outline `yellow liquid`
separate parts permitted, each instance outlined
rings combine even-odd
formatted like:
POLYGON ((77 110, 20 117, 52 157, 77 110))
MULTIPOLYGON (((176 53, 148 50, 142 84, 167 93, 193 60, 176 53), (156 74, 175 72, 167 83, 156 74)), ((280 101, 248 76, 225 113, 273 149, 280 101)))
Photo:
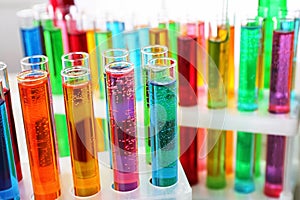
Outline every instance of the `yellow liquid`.
POLYGON ((74 187, 75 196, 89 196, 95 194, 100 191, 100 180, 98 162, 97 155, 96 138, 94 124, 95 123, 94 119, 91 88, 90 81, 79 85, 69 85, 65 83, 63 85, 65 105, 69 136, 70 149, 74 187))
POLYGON ((152 28, 149 30, 150 44, 151 45, 161 45, 169 47, 168 46, 168 30, 164 28, 152 28))

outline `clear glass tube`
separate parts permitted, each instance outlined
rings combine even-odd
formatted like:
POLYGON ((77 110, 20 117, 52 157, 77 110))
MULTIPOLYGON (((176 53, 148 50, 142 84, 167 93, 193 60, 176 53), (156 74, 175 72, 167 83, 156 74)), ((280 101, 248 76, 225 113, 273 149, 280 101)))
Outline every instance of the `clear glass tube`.
POLYGON ((150 121, 149 92, 148 76, 149 72, 149 61, 152 59, 162 57, 167 57, 168 55, 168 49, 166 46, 156 45, 152 45, 141 48, 141 52, 142 75, 143 83, 143 89, 144 109, 144 128, 145 144, 146 158, 146 162, 150 164, 151 162, 151 156, 150 127, 150 121))
POLYGON ((63 68, 68 68, 78 66, 82 67, 89 68, 89 54, 85 52, 70 52, 72 53, 65 54, 61 57, 63 68))
POLYGON ((43 44, 41 27, 36 21, 34 17, 34 13, 33 9, 25 9, 17 12, 17 16, 19 21, 19 27, 21 35, 21 39, 23 48, 23 55, 26 56, 40 55, 44 54, 43 48, 43 44))
POLYGON ((1 79, 3 89, 2 90, 4 97, 5 102, 7 111, 7 118, 8 120, 10 133, 13 150, 14 159, 17 175, 18 181, 21 181, 23 177, 22 172, 20 158, 19 150, 18 145, 17 136, 13 111, 12 107, 11 94, 8 77, 7 65, 3 62, 0 61, 0 81, 1 79))
POLYGON ((178 179, 178 150, 179 146, 178 141, 177 112, 177 78, 176 69, 177 61, 171 58, 156 58, 149 61, 149 85, 150 119, 151 146, 152 170, 152 185, 164 187, 170 186, 176 183, 178 179))
POLYGON ((134 65, 129 62, 114 62, 105 66, 106 76, 107 92, 109 112, 110 128, 110 132, 112 155, 113 160, 112 164, 114 175, 114 189, 118 191, 130 191, 136 189, 139 185, 138 162, 138 150, 137 145, 138 141, 137 137, 136 118, 135 93, 134 70, 134 65))
POLYGON ((55 140, 55 126, 53 118, 53 113, 49 78, 49 73, 42 69, 47 66, 48 58, 42 55, 40 60, 36 55, 35 57, 26 57, 21 60, 23 71, 17 74, 17 78, 21 105, 24 125, 27 146, 33 189, 35 199, 55 199, 59 197, 61 193, 60 186, 59 170, 55 140))
POLYGON ((90 73, 89 69, 84 66, 76 65, 72 67, 66 67, 61 73, 63 84, 64 99, 68 129, 69 137, 71 159, 74 188, 74 192, 76 196, 88 196, 93 195, 99 192, 101 187, 100 184, 100 179, 98 161, 96 142, 95 123, 95 119, 93 109, 92 91, 90 73))

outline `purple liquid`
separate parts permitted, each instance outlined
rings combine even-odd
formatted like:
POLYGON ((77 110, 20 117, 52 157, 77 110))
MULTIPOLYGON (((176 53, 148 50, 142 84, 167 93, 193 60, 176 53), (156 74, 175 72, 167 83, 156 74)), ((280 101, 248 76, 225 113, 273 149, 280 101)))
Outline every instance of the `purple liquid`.
POLYGON ((110 134, 112 145, 111 145, 113 161, 114 179, 114 189, 121 191, 129 191, 137 188, 139 184, 138 165, 138 155, 136 132, 136 122, 135 99, 135 94, 134 71, 132 70, 126 73, 113 73, 106 70, 107 84, 107 93, 109 101, 110 123, 110 134))
POLYGON ((268 135, 267 138, 267 146, 266 167, 265 184, 264 193, 267 195, 273 197, 279 197, 281 190, 282 192, 283 184, 284 168, 285 152, 285 148, 286 140, 285 136, 280 136, 268 135))
POLYGON ((290 97, 291 83, 291 79, 293 52, 293 48, 294 32, 292 31, 289 32, 285 31, 274 31, 273 36, 272 57, 271 70, 270 91, 269 108, 269 112, 274 113, 288 113, 290 110, 290 97))

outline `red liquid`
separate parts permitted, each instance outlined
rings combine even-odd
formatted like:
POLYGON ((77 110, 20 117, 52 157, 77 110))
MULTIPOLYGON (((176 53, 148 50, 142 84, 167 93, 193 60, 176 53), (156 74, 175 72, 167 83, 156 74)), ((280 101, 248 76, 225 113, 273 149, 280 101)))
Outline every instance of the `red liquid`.
POLYGON ((72 52, 88 52, 87 41, 86 32, 82 31, 79 31, 75 32, 70 32, 68 33, 69 45, 69 51, 72 52))
POLYGON ((11 100, 10 90, 4 88, 4 95, 7 108, 8 119, 10 130, 10 132, 12 144, 14 156, 14 160, 16 168, 17 176, 19 182, 23 178, 22 173, 20 159, 18 145, 16 133, 15 124, 14 120, 12 107, 11 100))
POLYGON ((198 128, 182 127, 180 127, 180 152, 181 158, 180 156, 180 161, 187 177, 190 185, 194 185, 198 183, 198 179, 197 158, 197 134, 198 128))
POLYGON ((192 106, 197 105, 197 53, 196 55, 197 46, 196 37, 183 36, 179 36, 178 39, 178 63, 179 85, 179 105, 182 106, 192 106))

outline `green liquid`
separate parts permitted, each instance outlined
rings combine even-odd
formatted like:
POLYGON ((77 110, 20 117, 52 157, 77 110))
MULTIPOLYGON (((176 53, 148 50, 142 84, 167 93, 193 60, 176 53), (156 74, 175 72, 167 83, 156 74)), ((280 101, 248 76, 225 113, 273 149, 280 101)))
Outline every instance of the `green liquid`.
POLYGON ((235 180, 235 190, 236 190, 243 193, 248 193, 254 191, 253 170, 253 165, 254 155, 253 157, 254 149, 254 134, 251 133, 243 132, 238 131, 237 136, 236 158, 235 180))
POLYGON ((213 109, 220 108, 225 108, 227 105, 227 95, 226 88, 228 77, 228 42, 223 41, 216 39, 209 39, 208 44, 208 56, 209 54, 208 63, 208 107, 213 109))
POLYGON ((171 21, 168 26, 169 42, 169 51, 170 57, 176 60, 177 60, 177 37, 179 34, 180 28, 180 24, 177 22, 171 21))
POLYGON ((62 94, 62 81, 60 71, 61 73, 62 67, 62 63, 61 58, 64 53, 62 35, 61 29, 53 26, 51 28, 50 24, 49 26, 44 26, 44 35, 46 54, 48 58, 48 64, 49 68, 50 78, 52 93, 55 94, 62 94))
POLYGON ((258 65, 260 48, 261 30, 261 26, 255 24, 249 24, 241 27, 240 52, 239 82, 238 95, 238 109, 241 111, 252 111, 257 109, 257 97, 256 80, 256 76, 257 72, 256 72, 258 65))
POLYGON ((254 158, 254 173, 255 177, 260 177, 261 175, 261 160, 262 144, 262 134, 255 134, 255 141, 254 158))
POLYGON ((55 115, 56 133, 57 140, 58 146, 59 156, 61 157, 65 157, 70 156, 70 152, 68 136, 68 130, 66 122, 66 115, 62 114, 55 114, 54 117, 55 115))
POLYGON ((96 31, 95 34, 95 39, 97 58, 98 67, 99 77, 99 85, 100 95, 100 99, 104 99, 105 97, 104 77, 103 75, 104 71, 103 61, 102 59, 102 55, 101 53, 105 50, 112 48, 112 41, 111 39, 112 35, 111 31, 106 31, 100 32, 102 31, 96 31))
POLYGON ((212 149, 207 149, 208 153, 207 158, 207 172, 206 185, 208 188, 215 189, 222 189, 226 187, 226 181, 225 160, 225 151, 226 135, 226 131, 220 130, 207 129, 208 133, 208 148, 212 147, 212 149))

